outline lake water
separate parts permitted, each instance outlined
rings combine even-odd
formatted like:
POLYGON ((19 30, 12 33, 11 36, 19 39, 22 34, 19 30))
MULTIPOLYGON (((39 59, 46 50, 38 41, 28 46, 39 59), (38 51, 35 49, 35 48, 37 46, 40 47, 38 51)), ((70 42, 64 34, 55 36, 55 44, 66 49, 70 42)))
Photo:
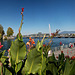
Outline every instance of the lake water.
MULTIPOLYGON (((53 42, 52 47, 57 47, 61 45, 59 44, 61 40, 62 44, 67 45, 71 42, 72 43, 74 43, 75 42, 75 38, 53 38, 53 42)), ((1 49, 2 50, 6 50, 6 53, 7 51, 10 47, 11 46, 11 42, 15 40, 16 39, 12 40, 1 40, 1 42, 3 46, 1 49)), ((28 40, 30 39, 23 38, 24 43, 26 44, 26 42, 30 41, 28 40)), ((34 39, 35 43, 37 43, 37 41, 42 39, 43 38, 38 39, 40 38, 36 39, 38 38, 34 39)), ((44 43, 44 44, 49 42, 50 40, 51 39, 47 39, 44 43)))

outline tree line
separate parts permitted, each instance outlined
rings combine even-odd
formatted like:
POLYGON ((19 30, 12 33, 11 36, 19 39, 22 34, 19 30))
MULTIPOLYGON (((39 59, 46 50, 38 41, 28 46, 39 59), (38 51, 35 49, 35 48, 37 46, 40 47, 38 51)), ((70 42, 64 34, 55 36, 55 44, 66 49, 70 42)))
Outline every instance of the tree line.
MULTIPOLYGON (((2 38, 5 33, 5 32, 2 25, 0 23, 0 39, 2 39, 2 38)), ((10 27, 8 27, 7 31, 7 35, 9 38, 12 34, 13 35, 14 32, 12 28, 10 27)))

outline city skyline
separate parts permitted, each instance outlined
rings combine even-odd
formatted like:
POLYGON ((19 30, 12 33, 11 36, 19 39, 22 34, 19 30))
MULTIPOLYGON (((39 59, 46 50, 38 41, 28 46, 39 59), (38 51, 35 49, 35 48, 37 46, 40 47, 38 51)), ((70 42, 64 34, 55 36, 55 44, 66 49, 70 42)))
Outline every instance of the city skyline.
POLYGON ((75 1, 73 0, 0 0, 0 11, 1 9, 0 16, 0 23, 3 27, 6 35, 7 28, 10 27, 14 30, 14 34, 15 36, 18 32, 18 30, 20 26, 22 16, 21 15, 21 8, 24 8, 24 17, 22 29, 21 31, 22 35, 37 34, 39 32, 45 33, 49 33, 49 25, 50 23, 51 31, 51 32, 55 32, 57 30, 55 29, 60 29, 62 31, 75 31, 75 21, 74 23, 75 19, 75 1))

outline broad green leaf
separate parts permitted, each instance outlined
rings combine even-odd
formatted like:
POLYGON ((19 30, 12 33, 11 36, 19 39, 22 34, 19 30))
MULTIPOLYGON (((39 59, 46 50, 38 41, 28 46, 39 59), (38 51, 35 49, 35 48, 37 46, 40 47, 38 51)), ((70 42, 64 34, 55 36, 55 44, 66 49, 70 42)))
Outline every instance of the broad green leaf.
POLYGON ((12 60, 12 64, 15 64, 17 62, 18 64, 19 61, 24 59, 26 55, 26 47, 24 42, 23 41, 19 41, 17 38, 13 43, 12 41, 12 44, 10 48, 10 55, 12 60))
POLYGON ((1 52, 0 53, 0 58, 4 55, 6 50, 5 50, 1 52))
POLYGON ((2 55, 1 62, 4 63, 5 61, 8 57, 4 56, 3 56, 2 55))
MULTIPOLYGON (((26 47, 24 42, 17 39, 13 42, 12 43, 12 44, 10 48, 10 60, 12 68, 14 68, 15 65, 15 71, 17 74, 18 70, 18 65, 17 64, 23 60, 25 58, 26 54, 26 47)), ((19 65, 22 66, 22 64, 19 65)))
POLYGON ((41 41, 41 46, 43 46, 44 39, 46 35, 44 35, 42 40, 41 41))
POLYGON ((20 38, 19 36, 19 32, 17 35, 17 39, 21 41, 23 41, 23 39, 21 33, 20 34, 20 38))
POLYGON ((53 64, 55 63, 48 63, 47 67, 47 71, 48 70, 52 73, 50 74, 57 75, 57 67, 53 64))
POLYGON ((39 39, 36 46, 36 48, 39 52, 39 48, 41 48, 41 42, 40 44, 39 39))
POLYGON ((70 64, 68 59, 66 59, 65 67, 64 74, 62 75, 69 75, 70 68, 70 64))
POLYGON ((42 57, 40 52, 35 49, 37 48, 33 49, 32 52, 31 50, 27 57, 27 59, 25 65, 25 66, 22 71, 22 74, 27 74, 25 73, 31 74, 29 73, 35 74, 41 69, 42 57))
POLYGON ((40 49, 43 45, 44 40, 45 36, 45 34, 43 38, 40 43, 38 39, 38 41, 36 47, 36 48, 39 52, 40 49))
POLYGON ((2 56, 4 55, 6 50, 5 50, 1 52, 0 55, 0 60, 3 64, 5 62, 6 58, 9 58, 6 56, 2 56))
POLYGON ((41 60, 43 60, 42 65, 42 73, 45 69, 46 67, 46 59, 43 55, 43 59, 41 60))
POLYGON ((22 66, 22 61, 20 62, 17 64, 16 65, 15 69, 16 67, 16 73, 19 71, 22 66))
POLYGON ((48 70, 52 73, 50 74, 57 75, 57 68, 55 64, 56 64, 56 60, 54 54, 51 54, 53 55, 47 58, 48 65, 47 66, 47 70, 48 70), (50 64, 50 62, 51 62, 51 63, 50 64))
POLYGON ((75 75, 75 61, 73 61, 73 63, 69 66, 71 67, 70 70, 70 74, 68 75, 75 75))
POLYGON ((5 70, 5 75, 12 75, 12 74, 6 67, 5 70))
POLYGON ((64 73, 63 75, 75 75, 75 61, 72 61, 74 62, 70 64, 70 61, 67 59, 66 61, 64 73))
POLYGON ((42 63, 40 71, 37 73, 40 75, 41 74, 42 75, 46 75, 46 59, 43 55, 42 62, 42 63))
POLYGON ((1 73, 2 69, 1 62, 0 63, 0 75, 1 75, 1 73))

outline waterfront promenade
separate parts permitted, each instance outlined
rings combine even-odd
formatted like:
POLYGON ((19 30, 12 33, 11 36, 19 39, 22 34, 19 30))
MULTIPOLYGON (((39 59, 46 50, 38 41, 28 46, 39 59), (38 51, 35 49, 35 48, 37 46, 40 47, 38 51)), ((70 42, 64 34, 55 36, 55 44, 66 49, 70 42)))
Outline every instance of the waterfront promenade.
POLYGON ((70 57, 75 56, 75 47, 71 48, 65 48, 62 50, 55 51, 54 50, 55 57, 59 55, 60 53, 61 55, 61 51, 63 51, 64 55, 67 56, 68 55, 70 57))

